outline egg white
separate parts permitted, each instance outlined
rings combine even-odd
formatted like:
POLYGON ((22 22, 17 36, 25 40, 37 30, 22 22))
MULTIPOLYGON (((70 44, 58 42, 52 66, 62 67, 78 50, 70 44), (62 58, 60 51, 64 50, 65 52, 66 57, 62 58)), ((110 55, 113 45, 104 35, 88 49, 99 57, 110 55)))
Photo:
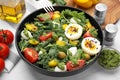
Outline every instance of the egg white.
MULTIPOLYGON (((73 40, 79 39, 81 37, 83 30, 82 26, 81 26, 78 24, 70 24, 66 27, 65 32, 65 34, 68 39, 73 40), (72 27, 73 27, 77 28, 77 32, 73 34, 72 33, 68 33, 68 30, 72 27)), ((71 30, 71 32, 72 32, 72 31, 71 30)))
POLYGON ((101 49, 100 41, 95 38, 91 37, 87 37, 83 39, 81 45, 82 48, 84 52, 90 54, 90 55, 94 55, 98 53, 101 49), (91 41, 91 45, 92 43, 95 47, 91 49, 90 47, 86 47, 85 44, 87 40, 91 41))

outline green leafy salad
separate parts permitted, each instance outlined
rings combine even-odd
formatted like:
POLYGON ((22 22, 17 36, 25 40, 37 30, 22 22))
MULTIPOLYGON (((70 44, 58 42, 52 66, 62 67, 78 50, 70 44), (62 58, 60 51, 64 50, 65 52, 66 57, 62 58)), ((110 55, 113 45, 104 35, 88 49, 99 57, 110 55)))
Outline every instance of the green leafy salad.
POLYGON ((72 11, 68 9, 66 9, 62 11, 56 11, 48 13, 41 13, 35 17, 33 22, 29 22, 25 23, 24 28, 25 29, 21 31, 21 39, 19 43, 19 48, 20 48, 23 55, 29 62, 41 68, 52 71, 58 72, 71 71, 76 69, 80 69, 82 68, 89 63, 94 59, 96 54, 100 51, 101 47, 100 42, 98 39, 98 31, 90 22, 88 18, 87 19, 84 12, 82 12, 72 11))

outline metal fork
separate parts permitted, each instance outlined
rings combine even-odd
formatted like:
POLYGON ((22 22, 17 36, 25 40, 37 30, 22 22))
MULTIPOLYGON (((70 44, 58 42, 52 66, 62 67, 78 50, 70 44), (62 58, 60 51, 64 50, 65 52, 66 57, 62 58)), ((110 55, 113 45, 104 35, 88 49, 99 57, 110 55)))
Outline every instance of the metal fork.
POLYGON ((42 4, 41 5, 43 8, 47 13, 52 12, 55 10, 53 7, 51 2, 47 0, 42 0, 42 4))

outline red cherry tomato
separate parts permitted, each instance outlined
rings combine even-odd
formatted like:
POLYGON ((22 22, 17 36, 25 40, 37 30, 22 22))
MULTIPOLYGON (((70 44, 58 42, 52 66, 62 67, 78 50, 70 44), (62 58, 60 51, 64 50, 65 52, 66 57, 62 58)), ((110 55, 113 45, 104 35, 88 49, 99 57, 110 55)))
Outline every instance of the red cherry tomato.
POLYGON ((0 30, 0 42, 4 43, 8 45, 12 43, 14 39, 14 35, 13 34, 10 30, 0 30))
POLYGON ((46 20, 43 18, 39 18, 39 22, 40 21, 42 22, 46 20))
POLYGON ((47 37, 45 36, 40 36, 39 39, 41 41, 46 41, 47 39, 47 37))
POLYGON ((5 66, 5 63, 3 59, 1 57, 0 60, 0 73, 4 70, 5 66))
POLYGON ((36 50, 32 48, 25 48, 23 51, 24 57, 31 63, 33 63, 37 61, 38 59, 38 54, 36 50))
POLYGON ((46 19, 46 16, 42 16, 40 17, 38 16, 39 21, 42 22, 43 22, 48 19, 52 19, 52 17, 54 13, 52 12, 50 12, 46 15, 50 16, 46 19))
POLYGON ((9 49, 8 45, 4 44, 5 43, 0 43, 0 58, 6 59, 8 57, 10 49, 9 49))
POLYGON ((66 66, 68 71, 70 71, 81 68, 85 65, 85 60, 78 60, 77 64, 74 64, 70 61, 67 62, 66 66))
POLYGON ((50 32, 45 35, 40 36, 39 39, 41 41, 45 41, 52 37, 52 32, 50 32))
POLYGON ((51 38, 52 36, 52 32, 50 32, 46 34, 47 39, 51 38))
POLYGON ((53 12, 49 12, 50 18, 51 20, 54 14, 53 12))
POLYGON ((89 29, 83 36, 84 38, 88 37, 92 37, 92 36, 89 31, 89 29))

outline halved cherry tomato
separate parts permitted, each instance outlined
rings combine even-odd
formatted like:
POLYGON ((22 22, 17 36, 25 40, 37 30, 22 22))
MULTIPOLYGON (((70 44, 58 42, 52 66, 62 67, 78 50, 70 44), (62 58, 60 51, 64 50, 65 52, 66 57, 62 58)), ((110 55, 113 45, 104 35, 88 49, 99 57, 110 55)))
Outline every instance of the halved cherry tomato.
POLYGON ((92 36, 89 31, 89 29, 83 36, 84 38, 88 37, 92 37, 92 36))
POLYGON ((10 30, 0 30, 0 42, 4 43, 8 45, 12 43, 14 39, 14 35, 13 34, 10 30))
POLYGON ((85 60, 78 60, 77 64, 74 64, 70 61, 67 62, 66 66, 68 71, 70 71, 81 68, 85 65, 85 60))
POLYGON ((0 43, 0 58, 6 59, 8 57, 10 49, 9 49, 8 45, 4 44, 5 43, 0 43))
POLYGON ((25 48, 23 51, 24 57, 31 63, 33 63, 37 61, 38 59, 38 54, 36 50, 32 48, 25 48))
POLYGON ((5 67, 5 62, 1 57, 0 59, 0 74, 2 72, 5 67))
POLYGON ((52 32, 50 32, 45 35, 40 36, 39 39, 41 41, 45 41, 52 37, 52 32))

